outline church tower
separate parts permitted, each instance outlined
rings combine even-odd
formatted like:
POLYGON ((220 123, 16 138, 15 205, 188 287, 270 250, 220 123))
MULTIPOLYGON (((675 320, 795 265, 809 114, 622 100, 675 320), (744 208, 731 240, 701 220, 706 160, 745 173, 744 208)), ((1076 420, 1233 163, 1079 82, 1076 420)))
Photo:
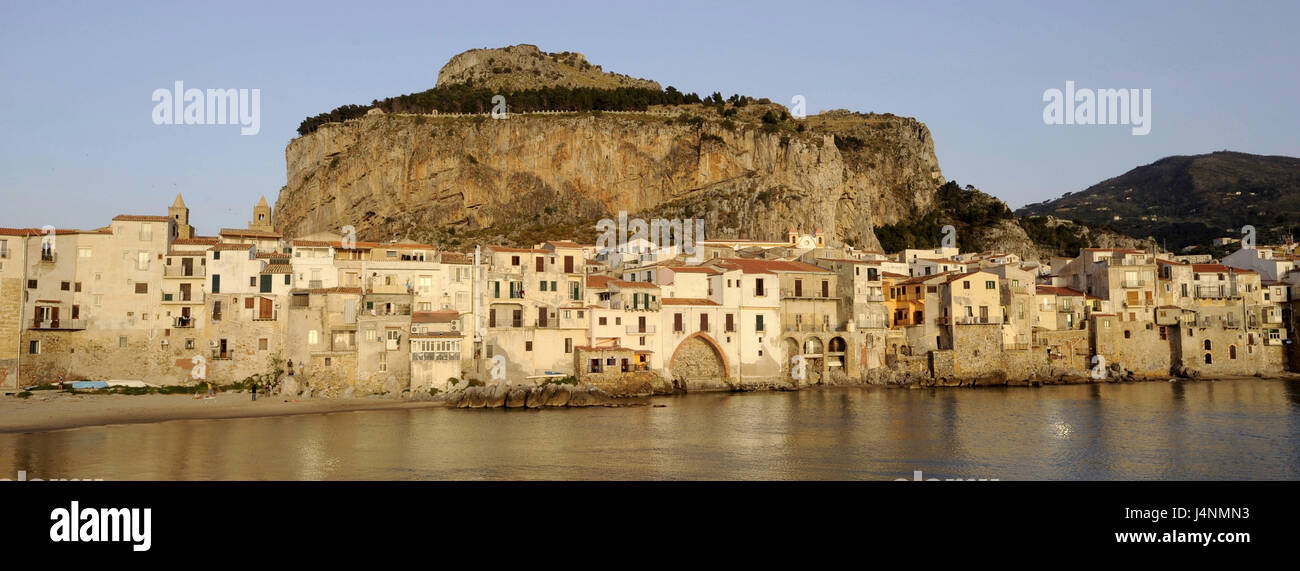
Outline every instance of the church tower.
POLYGON ((272 209, 268 204, 264 196, 262 196, 254 209, 253 213, 254 215, 253 219, 248 225, 248 229, 261 231, 272 232, 273 228, 271 222, 272 209))
POLYGON ((173 203, 168 209, 168 216, 172 219, 173 225, 173 239, 188 239, 192 238, 194 234, 194 230, 189 221, 189 209, 185 204, 181 195, 179 192, 173 203))

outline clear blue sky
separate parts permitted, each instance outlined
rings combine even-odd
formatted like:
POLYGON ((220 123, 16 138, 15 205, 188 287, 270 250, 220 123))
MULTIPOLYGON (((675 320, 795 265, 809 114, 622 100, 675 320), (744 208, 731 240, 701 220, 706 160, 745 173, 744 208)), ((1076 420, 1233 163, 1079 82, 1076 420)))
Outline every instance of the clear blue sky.
POLYGON ((945 176, 986 190, 1016 207, 1074 191, 1164 156, 1222 150, 1300 156, 1300 47, 1298 2, 1125 2, 1080 4, 1061 2, 734 3, 688 2, 458 2, 448 5, 350 2, 320 3, 21 2, 6 0, 0 10, 0 226, 99 227, 117 213, 163 213, 177 191, 183 192, 201 233, 245 224, 259 195, 273 202, 285 181, 284 150, 301 119, 341 105, 428 89, 447 58, 466 49, 532 43, 547 51, 579 51, 604 69, 657 80, 685 91, 740 93, 786 102, 795 93, 807 97, 809 110, 841 108, 914 116, 929 125, 945 176), (1133 137, 1126 127, 1047 126, 1042 122, 1043 90, 1063 87, 1066 79, 1086 88, 1151 88, 1154 111, 1151 134, 1133 137), (242 137, 235 126, 157 126, 150 119, 152 92, 178 80, 197 88, 259 88, 262 92, 260 135, 242 137))

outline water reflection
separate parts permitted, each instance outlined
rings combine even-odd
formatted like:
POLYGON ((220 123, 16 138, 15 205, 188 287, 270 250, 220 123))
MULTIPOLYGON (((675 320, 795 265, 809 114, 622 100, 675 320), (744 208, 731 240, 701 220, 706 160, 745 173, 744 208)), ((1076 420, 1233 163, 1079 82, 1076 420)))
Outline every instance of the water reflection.
POLYGON ((660 399, 661 407, 526 411, 397 410, 114 426, 20 435, 0 435, 0 477, 13 478, 22 469, 31 477, 161 480, 492 479, 908 479, 918 469, 927 477, 1022 479, 1297 479, 1300 475, 1300 453, 1294 443, 1300 434, 1300 386, 1278 379, 1237 381, 1076 386, 1035 389, 884 390, 855 388, 791 393, 709 394, 660 399))

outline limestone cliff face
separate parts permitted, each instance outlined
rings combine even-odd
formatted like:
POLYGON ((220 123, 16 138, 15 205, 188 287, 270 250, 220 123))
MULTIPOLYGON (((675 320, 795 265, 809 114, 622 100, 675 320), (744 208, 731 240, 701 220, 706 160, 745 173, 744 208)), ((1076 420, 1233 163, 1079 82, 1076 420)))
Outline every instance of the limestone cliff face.
POLYGON ((863 248, 878 245, 872 227, 930 210, 935 188, 943 182, 928 129, 917 120, 889 115, 825 114, 804 118, 802 130, 749 123, 648 114, 511 115, 505 119, 375 114, 325 127, 291 142, 286 150, 287 182, 276 203, 275 227, 290 236, 355 226, 361 239, 415 237, 438 240, 438 236, 531 224, 545 226, 592 220, 618 213, 706 218, 706 236, 783 239, 787 229, 823 230, 835 245, 847 240, 863 248))

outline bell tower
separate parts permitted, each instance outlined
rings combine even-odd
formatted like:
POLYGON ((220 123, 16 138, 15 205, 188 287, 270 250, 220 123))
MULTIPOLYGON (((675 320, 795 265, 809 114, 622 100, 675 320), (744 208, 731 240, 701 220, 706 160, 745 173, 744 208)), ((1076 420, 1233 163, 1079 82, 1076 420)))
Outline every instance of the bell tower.
POLYGON ((271 222, 272 210, 263 195, 255 206, 253 212, 253 220, 249 222, 248 229, 272 232, 273 228, 271 222))
POLYGON ((194 233, 194 229, 189 223, 189 209, 185 204, 181 195, 179 192, 173 203, 168 209, 168 216, 172 219, 173 225, 173 239, 189 239, 193 237, 194 233))

